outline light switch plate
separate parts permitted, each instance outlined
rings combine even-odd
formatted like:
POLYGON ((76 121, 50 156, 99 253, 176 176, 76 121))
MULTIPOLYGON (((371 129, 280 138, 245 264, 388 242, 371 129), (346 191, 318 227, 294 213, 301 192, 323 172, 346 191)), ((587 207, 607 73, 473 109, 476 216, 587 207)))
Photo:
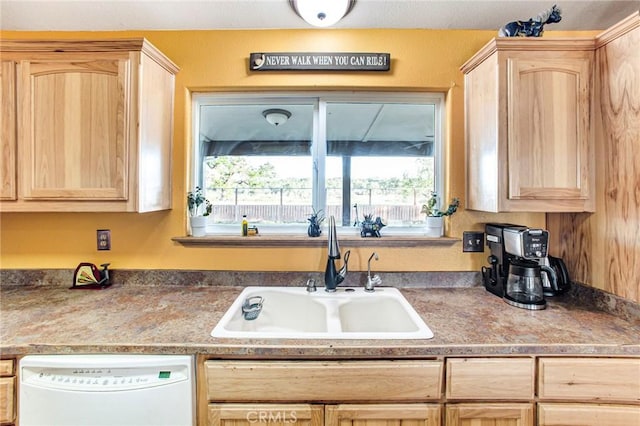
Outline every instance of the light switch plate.
POLYGON ((484 252, 484 232, 474 231, 463 231, 463 252, 484 252))

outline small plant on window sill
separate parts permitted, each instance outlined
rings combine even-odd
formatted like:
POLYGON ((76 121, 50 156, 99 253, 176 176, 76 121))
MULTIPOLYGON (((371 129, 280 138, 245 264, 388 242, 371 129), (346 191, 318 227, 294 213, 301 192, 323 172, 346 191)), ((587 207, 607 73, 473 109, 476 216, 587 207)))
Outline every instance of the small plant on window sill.
POLYGON ((187 203, 189 215, 190 217, 205 216, 209 216, 212 211, 212 205, 204 195, 200 187, 196 187, 194 191, 188 192, 187 197, 187 203))
POLYGON ((206 235, 206 225, 208 217, 212 211, 212 205, 205 197, 200 187, 196 187, 194 191, 190 191, 187 195, 187 203, 189 219, 189 223, 191 230, 191 236, 198 237, 202 237, 206 235))
POLYGON ((459 198, 453 198, 447 209, 443 211, 439 209, 437 193, 432 192, 431 196, 427 203, 422 206, 421 213, 427 215, 426 222, 426 230, 425 232, 426 236, 438 238, 444 236, 444 217, 453 215, 456 212, 459 205, 459 198))
POLYGON ((307 220, 310 222, 308 228, 307 233, 309 237, 319 237, 321 234, 321 224, 325 218, 322 214, 322 210, 317 211, 316 212, 314 208, 312 213, 307 220))
POLYGON ((425 214, 429 217, 436 217, 451 216, 456 212, 459 205, 459 198, 453 198, 446 211, 439 210, 438 201, 438 197, 436 192, 432 192, 431 197, 426 204, 422 205, 421 214, 425 214))

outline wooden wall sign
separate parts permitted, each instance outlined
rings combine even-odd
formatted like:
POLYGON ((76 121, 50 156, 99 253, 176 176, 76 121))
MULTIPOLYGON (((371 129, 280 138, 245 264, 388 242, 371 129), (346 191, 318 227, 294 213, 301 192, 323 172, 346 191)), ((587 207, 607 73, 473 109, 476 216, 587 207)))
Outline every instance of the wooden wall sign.
POLYGON ((326 71, 390 71, 390 53, 355 53, 333 52, 297 53, 276 52, 274 53, 251 53, 249 59, 251 71, 280 71, 284 70, 303 71, 315 70, 326 71))

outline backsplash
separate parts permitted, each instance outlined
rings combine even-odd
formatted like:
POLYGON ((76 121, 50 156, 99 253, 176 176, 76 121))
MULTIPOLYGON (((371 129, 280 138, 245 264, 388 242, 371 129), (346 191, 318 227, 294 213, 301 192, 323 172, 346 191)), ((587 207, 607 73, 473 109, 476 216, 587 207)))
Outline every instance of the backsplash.
MULTIPOLYGON (((267 272, 188 270, 116 270, 110 270, 114 288, 121 285, 160 286, 248 286, 252 285, 277 286, 303 286, 309 278, 316 279, 317 285, 321 286, 324 279, 324 272, 267 272)), ((462 288, 482 285, 480 272, 463 272, 379 272, 383 286, 391 286, 401 288, 462 288)), ((632 322, 640 324, 640 304, 589 286, 573 282, 569 292, 561 297, 565 300, 572 300, 589 310, 600 310, 632 322)), ((1 269, 0 274, 0 286, 16 285, 72 287, 74 269, 1 269)), ((366 272, 350 271, 344 286, 363 286, 367 278, 366 272)))
MULTIPOLYGON (((318 286, 323 284, 324 272, 291 271, 275 272, 184 270, 135 270, 115 269, 110 271, 111 282, 115 285, 169 285, 230 286, 270 285, 275 286, 304 286, 309 278, 315 279, 318 286)), ((377 272, 384 286, 402 287, 433 288, 470 287, 481 285, 480 272, 377 272)), ((0 270, 0 285, 27 285, 72 286, 74 270, 70 269, 12 269, 0 270)), ((367 279, 366 272, 350 271, 343 286, 363 286, 367 279)))

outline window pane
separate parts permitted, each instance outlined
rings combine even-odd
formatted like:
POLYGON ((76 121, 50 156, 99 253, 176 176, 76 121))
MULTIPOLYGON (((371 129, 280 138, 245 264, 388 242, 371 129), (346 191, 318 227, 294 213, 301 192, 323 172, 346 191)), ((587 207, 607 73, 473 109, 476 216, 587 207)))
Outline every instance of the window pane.
POLYGON ((340 212, 336 217, 341 217, 343 226, 349 226, 363 220, 365 214, 382 217, 387 225, 406 226, 421 223, 423 219, 420 213, 421 206, 435 186, 434 150, 435 132, 435 104, 361 102, 355 103, 327 103, 327 150, 329 158, 327 169, 328 208, 340 212))
POLYGON ((426 195, 433 190, 433 157, 418 158, 408 157, 354 157, 352 161, 351 177, 352 185, 351 196, 353 205, 358 204, 359 220, 363 219, 363 214, 371 214, 374 218, 378 216, 382 217, 387 225, 406 226, 423 222, 423 217, 420 213, 421 206, 427 198, 426 195))
POLYGON ((201 108, 200 129, 202 144, 202 180, 206 195, 213 205, 211 222, 221 224, 239 223, 244 214, 252 224, 276 224, 305 223, 312 206, 312 159, 310 150, 313 125, 313 105, 261 105, 209 105, 201 108), (283 122, 269 123, 263 111, 284 110, 290 116, 283 122))

